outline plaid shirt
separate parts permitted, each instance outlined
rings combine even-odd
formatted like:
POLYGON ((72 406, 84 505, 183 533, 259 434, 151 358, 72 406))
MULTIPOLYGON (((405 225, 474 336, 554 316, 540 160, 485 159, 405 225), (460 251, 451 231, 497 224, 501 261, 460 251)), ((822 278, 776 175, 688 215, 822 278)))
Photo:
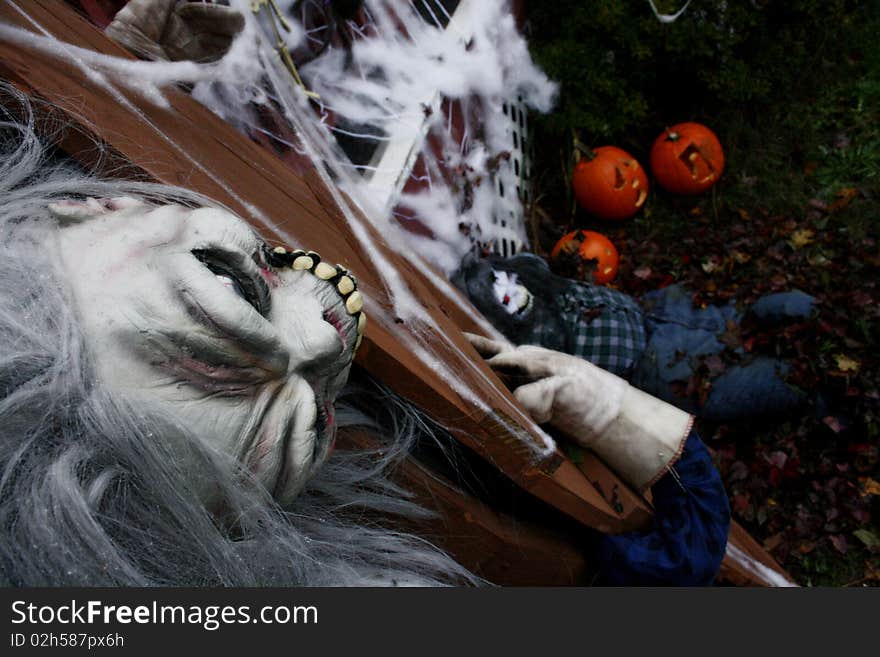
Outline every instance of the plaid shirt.
MULTIPOLYGON (((633 298, 611 288, 586 284, 577 284, 564 294, 561 305, 567 335, 573 336, 565 351, 583 358, 612 373, 626 377, 631 373, 635 364, 644 352, 646 345, 646 336, 643 312, 633 298)), ((539 331, 536 344, 545 343, 539 331)))

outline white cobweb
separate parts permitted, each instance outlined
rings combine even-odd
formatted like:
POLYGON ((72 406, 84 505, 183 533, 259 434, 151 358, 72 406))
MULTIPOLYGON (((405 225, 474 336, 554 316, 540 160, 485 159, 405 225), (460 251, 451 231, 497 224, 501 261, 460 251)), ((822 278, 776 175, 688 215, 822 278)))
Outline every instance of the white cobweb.
MULTIPOLYGON (((318 127, 311 135, 314 148, 345 190, 385 232, 408 228, 401 236, 416 252, 449 275, 476 241, 491 248, 499 230, 499 216, 521 218, 521 180, 526 163, 511 165, 512 154, 526 150, 521 134, 512 129, 508 109, 515 103, 541 112, 550 110, 556 87, 534 66, 507 0, 364 0, 361 18, 336 27, 351 37, 350 51, 337 41, 324 49, 320 56, 299 66, 299 72, 312 96, 308 121, 318 127)), ((292 52, 308 52, 302 43, 311 39, 313 49, 326 39, 327 25, 304 25, 304 4, 286 0, 277 5, 289 16, 290 33, 280 32, 292 52)), ((194 94, 233 123, 242 115, 225 97, 217 98, 215 85, 199 85, 194 94)), ((246 31, 274 33, 266 27, 268 8, 260 19, 250 18, 246 31)), ((512 226, 519 246, 528 243, 521 221, 512 226)), ((245 11, 250 2, 233 2, 245 11)), ((327 4, 321 0, 312 0, 311 6, 327 4)))

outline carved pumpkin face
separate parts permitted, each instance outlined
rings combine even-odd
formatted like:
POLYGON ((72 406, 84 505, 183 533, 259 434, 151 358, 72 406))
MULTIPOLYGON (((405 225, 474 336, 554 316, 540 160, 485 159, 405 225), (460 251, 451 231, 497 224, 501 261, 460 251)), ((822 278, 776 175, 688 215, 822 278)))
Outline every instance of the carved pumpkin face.
POLYGON ((589 155, 582 158, 575 166, 572 180, 575 195, 579 204, 588 212, 602 219, 621 220, 634 216, 646 201, 648 189, 648 180, 644 170, 637 160, 621 149, 611 146, 604 146, 596 149, 589 155))
POLYGON ((650 154, 650 164, 653 175, 659 184, 669 192, 685 195, 698 194, 704 192, 717 182, 723 172, 725 161, 721 144, 715 134, 705 126, 697 123, 682 123, 669 128, 656 139, 650 154))
POLYGON ((566 235, 557 242, 551 253, 551 258, 559 274, 567 277, 590 280, 586 274, 589 272, 588 263, 595 260, 596 265, 592 272, 592 281, 599 285, 604 285, 612 281, 616 276, 618 270, 619 258, 618 252, 611 241, 606 237, 598 232, 586 230, 577 230, 566 235))

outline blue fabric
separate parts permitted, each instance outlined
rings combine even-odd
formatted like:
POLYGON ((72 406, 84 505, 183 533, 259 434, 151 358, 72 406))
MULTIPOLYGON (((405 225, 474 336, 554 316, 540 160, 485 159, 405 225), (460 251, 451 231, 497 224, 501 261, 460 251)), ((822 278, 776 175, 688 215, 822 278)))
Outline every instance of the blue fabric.
MULTIPOLYGON (((706 420, 724 422, 759 416, 792 412, 805 401, 804 395, 783 382, 790 366, 783 361, 767 357, 748 358, 742 349, 735 350, 745 359, 742 364, 730 366, 711 381, 712 387, 704 404, 699 406, 696 395, 688 397, 681 394, 682 386, 674 387, 675 383, 686 383, 705 357, 721 353, 726 348, 720 339, 726 331, 737 328, 743 316, 733 305, 694 308, 690 295, 677 285, 647 294, 643 300, 648 338, 646 347, 630 379, 635 386, 706 420)), ((765 321, 778 321, 808 316, 816 299, 799 291, 770 295, 759 299, 752 310, 765 321)))
POLYGON ((699 411, 699 416, 704 419, 716 422, 730 422, 752 417, 785 414, 797 408, 807 400, 804 394, 785 383, 784 379, 790 369, 790 365, 783 361, 767 357, 758 357, 744 365, 735 365, 730 367, 713 381, 710 394, 705 404, 699 411))
POLYGON ((752 313, 764 323, 776 323, 790 320, 805 319, 810 316, 816 302, 815 298, 799 290, 793 291, 767 295, 758 299, 751 309, 752 313))
POLYGON ((655 511, 652 528, 648 531, 604 536, 599 540, 599 583, 613 585, 659 586, 664 585, 689 586, 705 586, 711 584, 720 567, 725 551, 730 523, 730 511, 727 496, 719 474, 712 461, 708 451, 696 433, 692 432, 687 440, 682 454, 673 469, 678 476, 678 481, 670 474, 665 475, 652 488, 655 511))

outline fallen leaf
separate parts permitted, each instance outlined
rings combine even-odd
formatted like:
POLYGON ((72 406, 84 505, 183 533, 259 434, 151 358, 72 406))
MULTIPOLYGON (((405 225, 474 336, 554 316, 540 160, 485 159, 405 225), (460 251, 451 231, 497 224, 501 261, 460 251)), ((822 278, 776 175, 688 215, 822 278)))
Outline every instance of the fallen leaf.
POLYGON ((876 495, 880 496, 880 483, 869 477, 859 477, 860 496, 864 497, 872 495, 876 495))
POLYGON ((848 545, 845 536, 841 535, 830 535, 829 538, 835 549, 842 554, 846 554, 848 549, 848 545))
POLYGON ((861 541, 868 549, 872 550, 880 548, 880 537, 868 530, 864 529, 860 529, 853 532, 853 535, 861 541))
POLYGON ((722 263, 714 256, 704 262, 701 266, 704 272, 708 273, 712 273, 722 268, 722 263))
POLYGON ((731 255, 736 262, 740 264, 745 264, 751 260, 751 256, 746 253, 736 250, 731 251, 731 255))
POLYGON ((815 235, 814 231, 807 229, 800 229, 794 231, 791 235, 789 242, 793 248, 798 249, 802 248, 813 242, 813 239, 815 235))
POLYGON ((838 354, 834 356, 838 371, 857 373, 860 367, 860 363, 857 361, 843 354, 838 354))
POLYGON ((839 421, 836 417, 832 416, 827 416, 822 419, 822 422, 828 426, 833 431, 836 433, 841 433, 842 427, 839 421))
POLYGON ((780 469, 784 468, 788 457, 784 452, 780 451, 773 451, 767 458, 768 462, 780 469))
POLYGON ((838 200, 832 203, 828 207, 828 211, 833 212, 842 209, 849 205, 851 201, 860 195, 859 189, 853 188, 845 188, 838 191, 835 195, 838 200))
POLYGON ((880 567, 874 567, 870 561, 866 561, 865 566, 866 568, 864 574, 866 580, 880 580, 880 567))

